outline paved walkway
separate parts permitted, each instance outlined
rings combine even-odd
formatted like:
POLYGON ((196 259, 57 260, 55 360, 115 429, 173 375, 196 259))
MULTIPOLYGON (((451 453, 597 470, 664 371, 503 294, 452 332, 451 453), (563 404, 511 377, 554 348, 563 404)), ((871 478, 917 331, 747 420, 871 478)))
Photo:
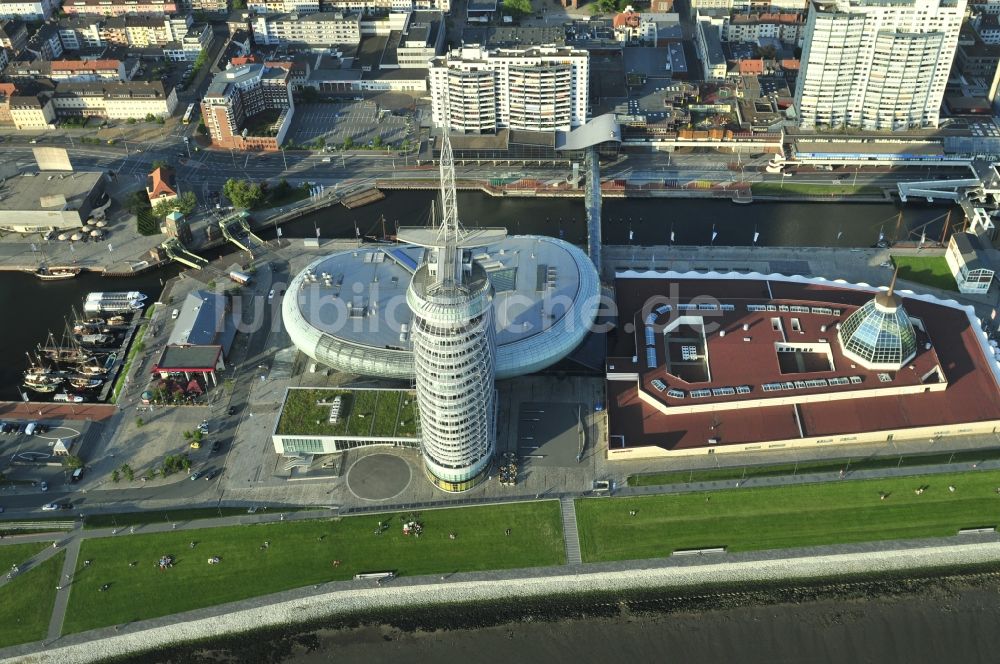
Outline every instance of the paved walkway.
MULTIPOLYGON (((75 537, 71 535, 65 547, 66 555, 60 577, 59 585, 61 589, 57 591, 55 602, 48 629, 46 641, 51 642, 59 638, 61 634, 77 563, 83 537, 75 537)), ((82 530, 78 527, 77 531, 82 530)))

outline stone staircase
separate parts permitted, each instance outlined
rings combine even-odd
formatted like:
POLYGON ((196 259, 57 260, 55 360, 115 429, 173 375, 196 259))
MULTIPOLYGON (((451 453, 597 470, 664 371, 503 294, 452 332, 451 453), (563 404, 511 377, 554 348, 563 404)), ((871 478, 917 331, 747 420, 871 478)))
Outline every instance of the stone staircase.
POLYGON ((560 503, 563 531, 564 543, 566 555, 566 564, 577 565, 582 563, 575 510, 574 501, 572 498, 564 497, 560 499, 560 503))

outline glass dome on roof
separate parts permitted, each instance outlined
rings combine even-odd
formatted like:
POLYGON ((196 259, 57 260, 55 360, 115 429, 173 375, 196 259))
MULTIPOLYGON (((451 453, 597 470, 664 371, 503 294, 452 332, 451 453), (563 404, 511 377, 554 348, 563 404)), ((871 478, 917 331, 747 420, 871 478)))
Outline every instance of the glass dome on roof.
POLYGON ((841 325, 838 335, 844 354, 870 369, 898 370, 916 355, 916 338, 913 326, 898 296, 891 291, 879 294, 852 313, 841 325))

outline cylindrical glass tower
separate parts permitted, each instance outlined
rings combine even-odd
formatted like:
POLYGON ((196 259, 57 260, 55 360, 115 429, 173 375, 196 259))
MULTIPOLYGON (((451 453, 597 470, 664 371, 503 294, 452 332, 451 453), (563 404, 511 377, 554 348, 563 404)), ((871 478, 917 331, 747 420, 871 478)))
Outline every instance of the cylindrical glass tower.
POLYGON ((417 395, 421 421, 422 452, 428 477, 438 488, 453 492, 469 489, 485 479, 495 452, 495 341, 492 316, 493 288, 484 269, 476 263, 468 263, 463 280, 445 283, 430 274, 432 268, 426 263, 418 268, 407 291, 407 301, 413 313, 412 341, 417 395))

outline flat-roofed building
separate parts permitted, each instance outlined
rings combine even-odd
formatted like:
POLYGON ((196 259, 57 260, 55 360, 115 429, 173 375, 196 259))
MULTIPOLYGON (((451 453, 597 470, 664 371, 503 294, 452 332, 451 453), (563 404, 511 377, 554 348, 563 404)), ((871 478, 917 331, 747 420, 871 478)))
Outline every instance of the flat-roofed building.
POLYGON ((898 447, 913 439, 994 432, 1000 423, 1000 371, 973 308, 922 294, 795 276, 725 273, 640 273, 625 270, 617 275, 615 289, 619 315, 619 333, 609 336, 607 379, 610 460, 782 450, 821 450, 823 446, 892 441, 898 447))
POLYGON ((721 43, 721 23, 709 18, 698 16, 696 31, 696 43, 699 57, 702 63, 704 80, 717 82, 726 80, 728 72, 728 64, 721 43))
POLYGON ((502 48, 491 50, 478 45, 454 50, 431 61, 429 79, 434 123, 461 132, 490 133, 502 128, 537 131, 567 131, 586 123, 589 97, 589 55, 587 51, 566 47, 550 47, 540 46, 517 49, 502 48))
POLYGON ((204 96, 201 105, 203 118, 214 145, 221 147, 251 150, 278 150, 291 123, 294 107, 289 80, 289 69, 270 64, 246 64, 216 74, 204 96))
POLYGON ((361 38, 360 23, 361 13, 331 12, 302 14, 298 13, 261 15, 252 20, 253 36, 256 44, 273 46, 277 45, 325 50, 336 44, 357 44, 361 38))
POLYGON ((104 204, 104 188, 107 180, 102 172, 43 172, 24 174, 6 179, 0 187, 3 203, 0 207, 0 229, 23 233, 45 232, 54 229, 77 229, 85 223, 93 210, 104 204))
POLYGON ((814 0, 810 4, 800 71, 797 78, 795 104, 801 128, 838 128, 851 127, 875 130, 899 130, 937 126, 966 6, 966 0, 902 0, 895 2, 876 0, 814 0))

